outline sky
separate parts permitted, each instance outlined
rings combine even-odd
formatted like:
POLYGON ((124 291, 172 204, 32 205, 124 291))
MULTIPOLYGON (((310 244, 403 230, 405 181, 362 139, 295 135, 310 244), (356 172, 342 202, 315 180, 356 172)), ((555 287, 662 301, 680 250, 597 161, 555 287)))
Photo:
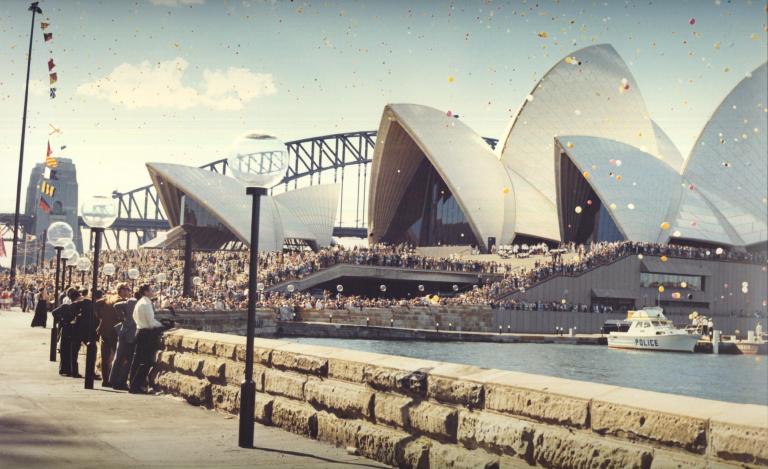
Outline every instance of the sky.
MULTIPOLYGON (((748 73, 767 60, 766 1, 508 1, 269 1, 173 0, 99 1, 43 0, 34 32, 23 190, 33 163, 43 162, 48 138, 57 156, 72 158, 77 166, 81 197, 127 190, 150 183, 144 163, 150 161, 198 165, 227 156, 236 136, 255 129, 288 140, 340 132, 376 129, 385 103, 414 102, 454 112, 481 135, 499 138, 529 92, 546 71, 576 49, 599 43, 611 43, 625 60, 638 83, 650 113, 685 156, 717 104, 748 73), (55 59, 57 98, 48 97, 48 59, 55 59), (53 40, 44 43, 39 21, 49 22, 53 40), (50 124, 62 131, 49 138, 50 124)), ((4 165, 0 175, 0 212, 13 212, 27 53, 31 15, 24 1, 0 0, 0 153, 4 165)))

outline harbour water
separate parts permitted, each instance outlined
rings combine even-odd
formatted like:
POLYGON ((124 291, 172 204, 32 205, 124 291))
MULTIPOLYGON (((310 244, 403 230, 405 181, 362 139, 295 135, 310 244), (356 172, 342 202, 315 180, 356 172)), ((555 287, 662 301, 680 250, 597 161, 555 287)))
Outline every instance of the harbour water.
POLYGON ((768 360, 759 356, 695 354, 616 350, 601 346, 534 344, 452 343, 304 338, 293 338, 289 341, 448 362, 461 363, 482 367, 533 373, 709 399, 742 403, 768 405, 768 360))

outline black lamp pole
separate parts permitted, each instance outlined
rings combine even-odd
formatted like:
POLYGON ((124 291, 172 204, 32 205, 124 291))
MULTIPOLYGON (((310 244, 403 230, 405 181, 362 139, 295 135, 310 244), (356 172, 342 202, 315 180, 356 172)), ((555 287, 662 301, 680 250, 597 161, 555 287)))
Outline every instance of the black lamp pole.
MULTIPOLYGON (((60 267, 61 253, 64 247, 57 246, 55 247, 56 255, 56 268, 54 294, 54 303, 55 307, 59 307, 59 285, 60 267)), ((56 357, 57 329, 58 324, 54 315, 50 338, 51 338, 50 345, 50 361, 55 363, 56 357)))
POLYGON ((71 286, 72 284, 72 272, 74 268, 74 266, 70 265, 67 266, 68 274, 68 278, 67 285, 71 286))
POLYGON ((81 285, 85 285, 85 277, 86 271, 84 270, 82 271, 81 272, 81 285))
POLYGON ((252 448, 254 440, 255 385, 253 378, 254 331, 255 323, 255 310, 257 294, 258 250, 259 221, 260 209, 260 198, 267 194, 267 189, 259 187, 248 187, 245 192, 253 197, 252 211, 248 293, 248 308, 246 342, 246 360, 244 380, 241 385, 240 396, 239 435, 239 446, 245 448, 252 448))
POLYGON ((96 356, 96 344, 94 331, 95 325, 95 305, 96 299, 95 297, 98 286, 99 258, 104 228, 91 227, 91 232, 95 235, 94 242, 93 267, 92 266, 93 275, 92 280, 90 313, 88 320, 88 340, 86 350, 86 366, 84 384, 84 389, 93 389, 94 385, 94 380, 96 356))
POLYGON ((32 11, 32 19, 30 33, 25 92, 22 125, 20 152, 18 169, 17 184, 14 219, 14 229, 12 245, 12 251, 10 273, 10 282, 11 286, 15 285, 17 257, 18 233, 20 209, 20 202, 24 153, 27 110, 32 46, 35 21, 35 15, 38 13, 42 14, 42 10, 38 6, 38 2, 32 2, 27 10, 32 11))

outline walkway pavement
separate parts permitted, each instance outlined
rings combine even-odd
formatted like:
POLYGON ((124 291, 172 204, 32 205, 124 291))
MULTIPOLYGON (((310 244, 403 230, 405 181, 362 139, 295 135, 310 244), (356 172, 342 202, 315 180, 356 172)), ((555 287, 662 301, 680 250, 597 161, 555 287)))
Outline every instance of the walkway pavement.
POLYGON ((367 459, 347 454, 344 450, 273 428, 255 425, 255 449, 242 449, 237 446, 237 417, 218 413, 190 405, 179 399, 164 396, 140 395, 100 388, 97 380, 94 390, 83 390, 83 380, 58 376, 58 364, 48 361, 50 329, 29 328, 32 315, 14 311, 0 311, 0 468, 63 467, 92 468, 115 467, 160 467, 164 468, 201 467, 258 467, 319 468, 386 467, 367 459))

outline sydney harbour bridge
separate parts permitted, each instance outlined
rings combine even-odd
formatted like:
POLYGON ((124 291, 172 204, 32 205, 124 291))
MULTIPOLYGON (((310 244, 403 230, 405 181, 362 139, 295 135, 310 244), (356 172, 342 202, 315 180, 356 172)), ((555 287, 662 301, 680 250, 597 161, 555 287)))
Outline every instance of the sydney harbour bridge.
MULTIPOLYGON (((313 137, 286 142, 286 147, 292 163, 282 181, 271 189, 269 193, 278 193, 320 183, 341 183, 341 192, 339 214, 333 234, 337 237, 351 237, 366 238, 367 200, 370 168, 376 141, 376 131, 358 131, 313 137)), ((123 249, 134 248, 152 239, 159 233, 170 228, 154 186, 150 184, 125 192, 114 191, 112 195, 118 202, 118 218, 106 234, 104 241, 108 249, 123 249)), ((227 159, 220 159, 204 164, 201 168, 223 174, 227 173, 227 159)), ((20 223, 23 233, 28 233, 33 220, 28 215, 21 215, 20 223)), ((0 214, 0 225, 13 227, 13 214, 0 214)), ((497 139, 484 138, 492 148, 497 144, 497 139)), ((80 226, 85 227, 81 218, 80 226)))

